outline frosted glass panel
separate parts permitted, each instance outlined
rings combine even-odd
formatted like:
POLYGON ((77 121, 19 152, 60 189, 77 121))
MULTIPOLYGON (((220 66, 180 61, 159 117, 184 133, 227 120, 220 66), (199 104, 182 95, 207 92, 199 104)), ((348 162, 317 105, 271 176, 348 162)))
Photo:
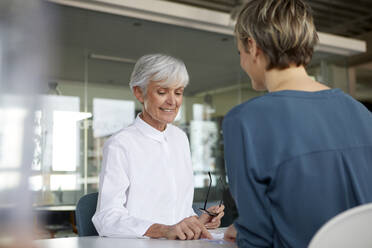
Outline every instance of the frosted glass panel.
POLYGON ((127 126, 133 122, 135 117, 135 105, 134 101, 118 100, 98 98, 93 98, 93 116, 94 114, 93 123, 93 134, 95 138, 108 136, 114 133, 127 126))

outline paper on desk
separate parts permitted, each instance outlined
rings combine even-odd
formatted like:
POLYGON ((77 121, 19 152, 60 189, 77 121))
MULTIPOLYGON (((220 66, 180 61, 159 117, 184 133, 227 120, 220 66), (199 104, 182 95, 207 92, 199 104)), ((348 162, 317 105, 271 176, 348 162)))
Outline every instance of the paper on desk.
POLYGON ((210 232, 212 236, 213 239, 212 240, 208 239, 202 239, 208 242, 220 245, 222 245, 230 242, 226 241, 223 239, 224 235, 224 230, 222 231, 220 230, 216 232, 210 232))
POLYGON ((211 234, 213 238, 213 240, 223 240, 224 236, 224 233, 211 233, 211 234))
POLYGON ((223 240, 224 236, 224 234, 227 228, 216 228, 218 229, 213 229, 209 230, 209 231, 213 238, 213 240, 223 240))

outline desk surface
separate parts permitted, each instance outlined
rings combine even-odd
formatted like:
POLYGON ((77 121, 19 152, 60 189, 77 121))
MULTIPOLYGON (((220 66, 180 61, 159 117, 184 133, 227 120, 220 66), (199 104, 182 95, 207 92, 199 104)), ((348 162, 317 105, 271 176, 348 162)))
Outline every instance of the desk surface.
POLYGON ((76 207, 75 205, 57 205, 55 206, 38 206, 34 207, 34 210, 39 211, 54 211, 58 212, 71 211, 75 211, 76 207))
MULTIPOLYGON (((115 238, 111 238, 95 236, 89 237, 76 237, 66 238, 48 239, 35 241, 36 247, 41 248, 58 248, 62 247, 79 248, 100 248, 123 247, 129 247, 134 248, 138 247, 143 248, 171 248, 175 247, 180 248, 210 248, 214 247, 233 248, 237 248, 237 244, 221 240, 196 240, 184 241, 176 240, 154 239, 135 239, 115 238)), ((209 230, 213 233, 219 233, 223 230, 216 229, 218 230, 209 230)))
POLYGON ((145 248, 171 248, 175 247, 180 248, 198 248, 227 247, 235 248, 237 247, 235 243, 232 243, 220 240, 198 240, 184 241, 176 240, 154 239, 132 239, 112 238, 93 236, 91 237, 83 237, 61 238, 41 240, 35 241, 36 247, 43 248, 59 248, 63 247, 78 248, 99 248, 122 247, 129 247, 134 248, 138 247, 145 248))

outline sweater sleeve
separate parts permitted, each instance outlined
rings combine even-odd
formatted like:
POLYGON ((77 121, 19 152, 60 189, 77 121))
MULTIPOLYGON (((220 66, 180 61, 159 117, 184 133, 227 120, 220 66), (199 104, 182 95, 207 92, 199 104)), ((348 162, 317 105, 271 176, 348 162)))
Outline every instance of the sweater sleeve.
POLYGON ((267 179, 262 176, 260 172, 259 163, 255 154, 255 149, 266 149, 263 147, 256 147, 255 142, 251 137, 249 129, 240 116, 234 115, 226 115, 223 125, 223 131, 225 151, 225 160, 231 193, 236 203, 239 215, 238 219, 234 223, 238 233, 237 240, 238 247, 272 247, 273 239, 273 226, 271 218, 270 203, 266 195, 267 189, 267 179))

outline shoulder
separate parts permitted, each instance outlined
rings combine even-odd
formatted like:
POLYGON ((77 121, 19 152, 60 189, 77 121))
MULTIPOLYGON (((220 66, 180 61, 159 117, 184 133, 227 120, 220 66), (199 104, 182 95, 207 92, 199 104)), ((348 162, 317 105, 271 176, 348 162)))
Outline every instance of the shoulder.
POLYGON ((167 130, 171 137, 186 139, 187 139, 187 135, 186 134, 183 130, 176 126, 172 124, 168 124, 167 129, 169 130, 167 130))
POLYGON ((179 145, 181 145, 181 147, 189 147, 189 142, 188 138, 186 134, 182 129, 171 124, 168 124, 167 137, 171 143, 178 146, 179 145))
POLYGON ((349 118, 349 122, 350 121, 358 122, 360 124, 365 123, 367 127, 371 125, 370 124, 372 120, 372 112, 364 105, 360 102, 355 99, 351 96, 345 93, 344 94, 344 99, 345 99, 341 105, 340 103, 338 107, 340 112, 345 113, 343 114, 353 118, 349 118))
POLYGON ((369 114, 372 114, 372 112, 368 110, 366 106, 365 106, 360 102, 358 101, 350 95, 346 93, 342 92, 341 93, 342 97, 348 101, 350 105, 352 105, 359 109, 361 109, 361 110, 369 112, 369 114))
POLYGON ((125 148, 127 143, 129 143, 131 142, 138 131, 135 127, 134 125, 129 125, 131 126, 126 127, 115 133, 106 141, 104 145, 104 149, 113 148, 125 148))
POLYGON ((261 116, 268 114, 268 110, 270 112, 272 108, 273 103, 270 100, 270 96, 266 95, 255 97, 243 103, 238 105, 233 108, 225 115, 224 119, 224 123, 227 122, 233 121, 233 122, 245 120, 252 118, 255 118, 256 120, 261 116))

